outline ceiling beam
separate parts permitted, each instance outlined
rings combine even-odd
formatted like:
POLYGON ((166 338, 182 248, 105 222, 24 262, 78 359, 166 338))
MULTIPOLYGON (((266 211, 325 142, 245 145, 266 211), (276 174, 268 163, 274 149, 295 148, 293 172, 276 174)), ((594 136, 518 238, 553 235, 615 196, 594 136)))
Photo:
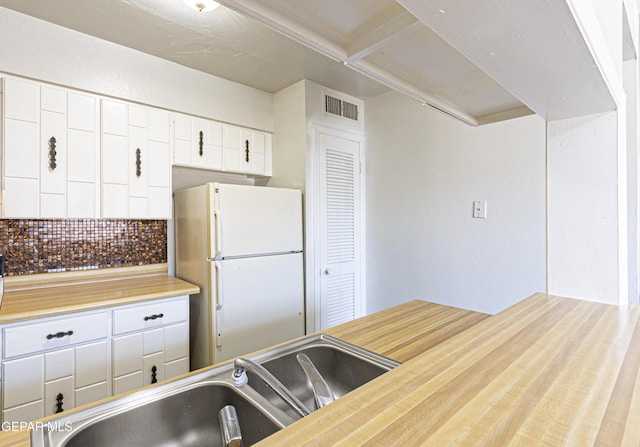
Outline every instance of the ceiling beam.
POLYGON ((363 59, 353 64, 344 63, 349 67, 385 85, 394 90, 412 97, 427 106, 472 126, 478 126, 479 122, 475 117, 433 93, 419 88, 415 85, 384 69, 363 59))
POLYGON ((252 17, 265 24, 284 35, 310 48, 315 50, 336 61, 345 61, 347 58, 346 51, 339 45, 324 36, 313 31, 274 9, 263 2, 255 0, 217 0, 219 3, 245 15, 252 17))
POLYGON ((408 12, 403 10, 403 12, 366 31, 354 37, 346 48, 347 59, 346 62, 353 63, 359 60, 406 35, 424 27, 424 25, 408 12))

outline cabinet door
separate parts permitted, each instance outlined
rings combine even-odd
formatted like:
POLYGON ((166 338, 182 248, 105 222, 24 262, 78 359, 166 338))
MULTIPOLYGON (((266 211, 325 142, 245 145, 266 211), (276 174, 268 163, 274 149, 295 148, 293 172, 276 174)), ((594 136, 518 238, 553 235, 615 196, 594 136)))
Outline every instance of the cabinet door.
POLYGON ((44 355, 36 355, 20 359, 3 362, 3 408, 6 409, 38 400, 44 399, 44 378, 45 374, 44 365, 44 355))
POLYGON ((39 133, 40 93, 38 84, 10 79, 3 79, 3 121, 4 131, 2 136, 4 191, 3 205, 4 217, 38 218, 40 213, 39 206, 39 133))
POLYGON ((141 387, 144 385, 143 380, 143 374, 142 369, 134 373, 114 378, 113 385, 113 394, 115 395, 127 392, 141 387))
POLYGON ((67 137, 67 218, 94 218, 98 216, 97 206, 99 187, 98 182, 100 158, 99 153, 100 149, 97 118, 98 114, 98 101, 96 97, 75 92, 69 91, 68 96, 67 137))
POLYGON ((75 405, 79 406, 94 402, 108 397, 108 390, 106 382, 101 382, 96 384, 85 387, 80 389, 76 389, 75 394, 75 405))
POLYGON ((175 377, 189 372, 189 358, 183 358, 178 360, 170 362, 165 362, 165 378, 167 379, 175 377))
POLYGON ((142 161, 143 167, 146 171, 148 187, 147 192, 147 213, 149 218, 156 219, 164 219, 171 218, 172 214, 171 169, 170 130, 170 118, 168 112, 155 109, 148 109, 147 151, 142 161))
POLYGON ((114 377, 122 376, 142 370, 143 346, 143 333, 133 334, 114 338, 112 343, 113 351, 113 365, 114 377))
POLYGON ((66 177, 67 162, 66 158, 67 148, 67 93, 63 90, 42 86, 41 91, 42 109, 40 113, 40 177, 42 194, 66 194, 66 177))
POLYGON ((101 341, 99 342, 80 346, 75 348, 76 352, 76 356, 75 385, 76 389, 102 382, 107 380, 108 374, 108 362, 107 341, 101 341))
POLYGON ((48 416, 62 411, 71 409, 75 407, 75 401, 74 378, 73 376, 63 378, 45 383, 44 416, 48 416))
POLYGON ((40 217, 53 218, 64 218, 67 214, 66 204, 67 162, 66 158, 67 146, 66 114, 48 111, 41 111, 40 152, 40 217))
POLYGON ((148 203, 148 183, 149 161, 153 156, 149 151, 147 145, 147 129, 139 127, 129 126, 129 139, 128 161, 126 165, 128 173, 129 216, 133 218, 146 218, 149 216, 148 203))
POLYGON ((189 329, 188 322, 164 328, 164 352, 165 362, 170 362, 181 358, 188 357, 189 351, 189 329))
POLYGON ((3 422, 18 422, 33 421, 42 418, 44 414, 43 400, 39 400, 34 402, 9 409, 3 411, 3 422))
POLYGON ((208 121, 206 126, 205 145, 206 168, 214 170, 223 170, 223 125, 220 123, 212 121, 208 121))
POLYGON ((224 163, 224 171, 241 172, 243 163, 242 160, 242 142, 241 144, 242 133, 240 127, 229 125, 224 125, 224 149, 223 153, 224 163))
POLYGON ((271 137, 268 133, 251 130, 229 125, 224 125, 224 170, 249 174, 260 175, 271 175, 271 137))
POLYGON ((73 348, 55 351, 45 354, 45 381, 49 382, 57 379, 73 375, 75 370, 75 352, 73 348))
POLYGON ((169 113, 161 110, 116 101, 103 100, 102 111, 103 116, 102 181, 103 217, 141 218, 151 218, 166 219, 171 217, 171 174, 170 141, 170 118, 169 113))
POLYGON ((9 79, 4 79, 4 99, 3 172, 5 187, 4 217, 59 218, 96 217, 98 161, 96 97, 40 84, 9 79))
POLYGON ((251 144, 249 152, 250 159, 248 163, 250 164, 250 172, 256 174, 261 175, 265 175, 265 161, 266 139, 266 135, 261 132, 251 132, 251 144))
POLYGON ((173 164, 187 166, 191 165, 192 149, 192 122, 191 117, 180 114, 173 114, 174 130, 174 145, 173 164))

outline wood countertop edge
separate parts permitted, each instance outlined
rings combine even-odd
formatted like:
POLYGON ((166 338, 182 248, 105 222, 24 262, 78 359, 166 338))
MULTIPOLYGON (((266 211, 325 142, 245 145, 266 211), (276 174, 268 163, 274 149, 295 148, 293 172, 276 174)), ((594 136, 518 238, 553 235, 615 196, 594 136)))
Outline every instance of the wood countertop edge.
POLYGON ((19 287, 5 291, 0 308, 0 324, 7 324, 88 311, 98 310, 110 307, 141 303, 149 301, 199 293, 199 287, 175 277, 169 276, 165 270, 166 265, 152 266, 140 269, 136 268, 113 269, 109 272, 92 272, 88 275, 71 274, 53 278, 51 287, 41 287, 41 277, 35 280, 36 287, 32 289, 24 287, 25 282, 21 281, 19 287))

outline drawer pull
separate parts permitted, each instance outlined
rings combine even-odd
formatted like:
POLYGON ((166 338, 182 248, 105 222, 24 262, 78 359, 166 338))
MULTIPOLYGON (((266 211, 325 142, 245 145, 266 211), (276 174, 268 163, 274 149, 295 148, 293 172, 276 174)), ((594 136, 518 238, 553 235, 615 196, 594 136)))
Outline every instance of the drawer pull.
POLYGON ((154 365, 151 369, 151 384, 157 383, 157 367, 154 365))
POLYGON ((204 140, 204 136, 203 131, 200 131, 199 134, 199 156, 202 157, 203 155, 204 140))
POLYGON ((144 317, 144 321, 153 320, 155 320, 159 318, 163 318, 164 316, 164 314, 162 313, 158 314, 155 314, 150 316, 146 316, 144 317))
POLYGON ((55 170, 57 166, 56 157, 57 154, 56 149, 56 145, 57 141, 55 137, 53 135, 48 141, 49 153, 48 151, 49 161, 49 168, 51 171, 55 170))
POLYGON ((49 334, 45 337, 49 340, 53 339, 54 338, 62 338, 65 336, 69 336, 73 335, 74 332, 71 330, 67 332, 58 332, 54 334, 49 334))
POLYGON ((57 408, 55 413, 60 413, 64 411, 63 408, 63 399, 64 397, 62 393, 59 393, 56 397, 56 406, 57 408))
POLYGON ((250 154, 249 143, 249 139, 245 140, 245 161, 248 163, 250 160, 250 154))

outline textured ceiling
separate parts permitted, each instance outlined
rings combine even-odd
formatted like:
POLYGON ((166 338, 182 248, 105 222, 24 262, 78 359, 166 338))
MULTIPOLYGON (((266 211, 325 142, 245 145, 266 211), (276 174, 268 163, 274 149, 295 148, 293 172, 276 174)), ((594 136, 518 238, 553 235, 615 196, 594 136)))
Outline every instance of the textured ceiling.
POLYGON ((511 117, 531 113, 522 103, 468 59, 418 20, 394 0, 278 0, 218 0, 225 5, 210 12, 199 13, 178 0, 0 0, 0 6, 202 71, 268 92, 274 93, 302 79, 306 79, 365 100, 394 89, 470 124, 491 121, 494 115, 511 117))
POLYGON ((388 88, 346 67, 341 63, 320 54, 288 38, 257 21, 222 6, 210 13, 197 13, 178 0, 0 0, 1 6, 71 29, 169 60, 205 72, 268 92, 276 92, 302 79, 308 79, 331 88, 365 99, 387 92, 388 88))

